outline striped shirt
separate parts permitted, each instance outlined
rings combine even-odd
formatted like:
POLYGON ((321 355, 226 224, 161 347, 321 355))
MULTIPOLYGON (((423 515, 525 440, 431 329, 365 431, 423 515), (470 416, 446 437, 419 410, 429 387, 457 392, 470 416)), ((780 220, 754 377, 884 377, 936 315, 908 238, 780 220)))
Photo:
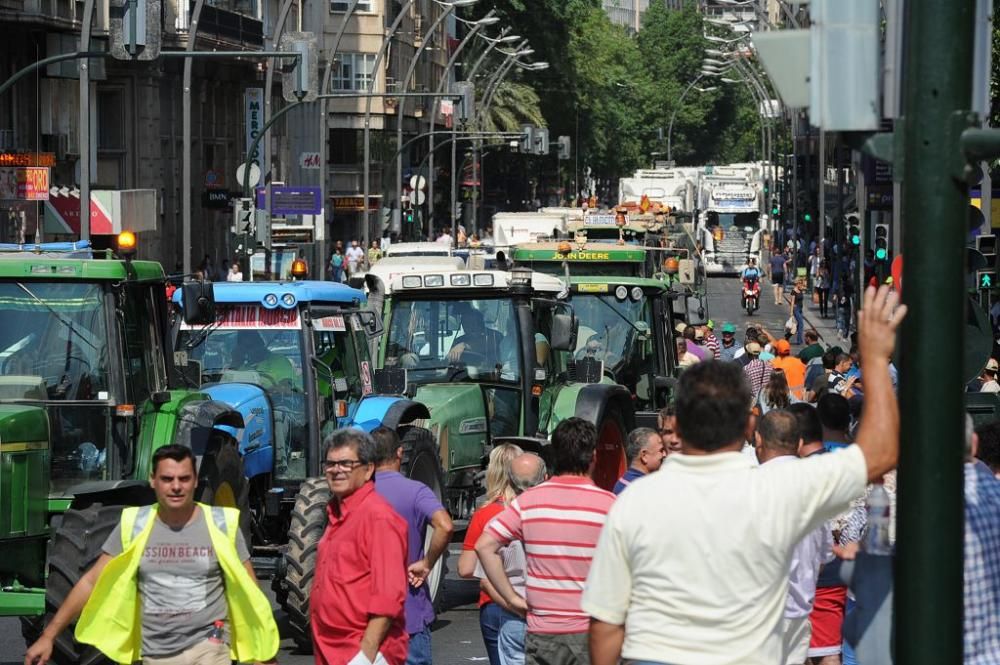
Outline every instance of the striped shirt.
POLYGON ((588 632, 589 616, 581 609, 581 598, 595 548, 607 514, 616 498, 613 494, 597 487, 586 477, 565 475, 556 477, 523 493, 487 526, 487 531, 504 545, 519 539, 524 545, 527 565, 526 576, 527 626, 530 633, 560 634, 588 632))

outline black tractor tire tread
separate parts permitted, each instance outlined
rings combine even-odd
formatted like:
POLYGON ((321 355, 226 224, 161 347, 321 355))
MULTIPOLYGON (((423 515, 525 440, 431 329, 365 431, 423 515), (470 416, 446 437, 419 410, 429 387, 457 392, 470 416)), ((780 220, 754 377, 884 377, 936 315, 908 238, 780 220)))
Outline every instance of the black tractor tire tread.
POLYGON ((285 596, 282 608, 287 616, 292 638, 301 653, 311 654, 313 648, 310 624, 309 598, 314 575, 318 544, 327 524, 326 507, 330 500, 331 494, 325 478, 306 479, 301 485, 292 510, 287 549, 285 553, 286 573, 282 584, 285 596))
MULTIPOLYGON (((101 504, 94 504, 84 509, 66 511, 60 526, 53 536, 49 550, 48 573, 46 584, 46 612, 44 617, 22 617, 22 632, 27 641, 32 642, 40 635, 41 630, 65 601, 75 584, 102 554, 102 546, 119 522, 123 505, 105 506, 101 504)), ((73 637, 75 622, 61 633, 55 641, 50 663, 57 665, 104 665, 112 662, 94 647, 77 643, 73 637)))
MULTIPOLYGON (((442 494, 445 490, 445 478, 440 459, 439 449, 433 435, 429 430, 419 427, 408 427, 402 434, 401 440, 402 452, 402 459, 401 474, 411 479, 410 467, 414 458, 421 452, 431 456, 436 461, 435 470, 438 486, 442 494)), ((430 590, 432 605, 436 614, 441 612, 444 595, 444 590, 448 569, 448 548, 445 548, 438 562, 441 567, 438 588, 430 590)), ((444 506, 444 495, 437 496, 444 506)))

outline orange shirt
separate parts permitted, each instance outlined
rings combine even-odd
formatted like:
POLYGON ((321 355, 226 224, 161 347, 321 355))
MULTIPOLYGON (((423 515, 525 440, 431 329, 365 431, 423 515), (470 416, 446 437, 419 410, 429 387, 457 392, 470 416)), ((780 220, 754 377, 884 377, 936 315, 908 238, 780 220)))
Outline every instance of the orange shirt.
POLYGON ((806 366, 802 361, 795 357, 791 356, 777 356, 771 361, 773 369, 780 369, 784 372, 791 394, 798 399, 804 399, 806 366))

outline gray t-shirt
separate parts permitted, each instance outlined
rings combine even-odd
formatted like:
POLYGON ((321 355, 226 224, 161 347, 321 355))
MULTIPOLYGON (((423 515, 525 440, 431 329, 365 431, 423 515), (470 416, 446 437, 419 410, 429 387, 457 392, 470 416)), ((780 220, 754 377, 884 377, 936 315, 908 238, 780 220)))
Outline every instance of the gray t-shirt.
MULTIPOLYGON (((217 620, 226 620, 228 614, 224 591, 224 578, 209 535, 204 512, 200 510, 193 521, 177 530, 156 519, 140 562, 138 578, 138 589, 142 605, 142 652, 143 656, 160 657, 175 655, 208 638, 217 620)), ((121 531, 118 525, 101 548, 114 557, 122 552, 121 531)), ((241 561, 247 561, 250 557, 242 532, 238 533, 236 541, 237 552, 241 561)))

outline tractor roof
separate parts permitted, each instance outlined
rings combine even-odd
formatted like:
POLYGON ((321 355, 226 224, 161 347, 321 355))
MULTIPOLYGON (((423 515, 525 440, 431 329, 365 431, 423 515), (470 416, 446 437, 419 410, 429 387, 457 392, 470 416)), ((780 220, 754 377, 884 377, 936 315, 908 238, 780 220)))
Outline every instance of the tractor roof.
MULTIPOLYGON (((108 250, 93 250, 87 241, 29 244, 0 244, 0 279, 93 280, 124 281, 130 278, 126 265, 126 261, 115 257, 108 250)), ((130 263, 134 273, 131 278, 141 280, 161 280, 166 277, 161 266, 158 262, 135 260, 130 263)))
MULTIPOLYGON (((299 303, 314 303, 364 304, 367 298, 362 291, 343 284, 328 281, 312 280, 289 282, 217 282, 213 284, 214 298, 217 303, 245 304, 259 303, 268 308, 265 298, 273 294, 278 300, 278 306, 290 308, 299 303), (292 295, 291 305, 285 302, 286 293, 292 295)), ((172 301, 183 306, 183 290, 179 289, 173 293, 172 301)))
MULTIPOLYGON (((391 279, 388 290, 391 293, 438 291, 461 290, 468 292, 506 289, 512 285, 513 272, 493 270, 426 270, 397 275, 391 279)), ((536 272, 531 272, 531 288, 536 291, 558 293, 565 289, 563 282, 557 277, 536 272)))

